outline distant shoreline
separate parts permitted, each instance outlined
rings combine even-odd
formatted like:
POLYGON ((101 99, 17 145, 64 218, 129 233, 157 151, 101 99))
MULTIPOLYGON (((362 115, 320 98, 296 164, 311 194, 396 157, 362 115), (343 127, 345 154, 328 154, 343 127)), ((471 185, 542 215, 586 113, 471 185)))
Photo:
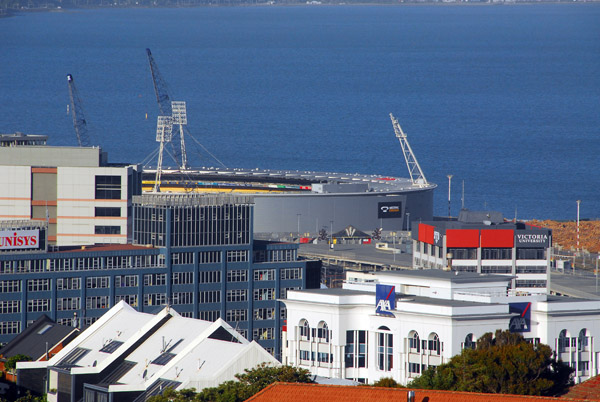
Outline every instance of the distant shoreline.
POLYGON ((214 7, 320 7, 347 6, 507 6, 530 5, 557 4, 599 4, 600 0, 587 0, 583 1, 575 0, 571 1, 565 0, 551 0, 547 1, 543 0, 538 1, 532 0, 502 1, 417 1, 395 2, 376 1, 372 2, 349 2, 341 1, 337 2, 317 1, 302 1, 282 3, 275 1, 270 1, 259 3, 238 3, 234 4, 216 3, 203 3, 179 5, 173 4, 157 5, 153 6, 145 5, 97 5, 78 7, 54 8, 42 7, 36 8, 4 9, 0 9, 0 18, 14 16, 22 14, 40 12, 72 12, 102 9, 165 9, 214 7))

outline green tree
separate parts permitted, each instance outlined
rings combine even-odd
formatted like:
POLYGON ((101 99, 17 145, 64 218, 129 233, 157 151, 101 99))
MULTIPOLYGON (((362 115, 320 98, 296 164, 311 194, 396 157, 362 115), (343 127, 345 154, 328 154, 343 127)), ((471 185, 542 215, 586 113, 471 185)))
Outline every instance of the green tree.
POLYGON ((32 359, 31 357, 23 354, 17 354, 7 359, 7 361, 5 364, 5 368, 9 371, 15 370, 16 368, 16 364, 17 362, 26 361, 31 361, 32 359))
POLYGON ((252 369, 245 369, 244 373, 236 374, 237 381, 227 381, 216 387, 208 388, 203 389, 200 393, 196 393, 194 389, 186 389, 179 391, 175 391, 171 389, 165 390, 162 395, 155 396, 149 399, 149 402, 185 402, 189 401, 202 402, 242 402, 269 385, 275 382, 290 382, 311 383, 313 382, 309 371, 291 366, 284 366, 274 367, 263 363, 252 369))
POLYGON ((374 383, 373 386, 377 387, 398 388, 404 388, 404 386, 403 386, 390 377, 383 377, 374 383))
POLYGON ((479 339, 475 350, 466 349, 459 355, 454 356, 448 363, 435 367, 430 367, 411 383, 409 387, 428 389, 434 389, 491 393, 504 393, 509 394, 554 396, 563 393, 571 384, 570 376, 572 369, 565 364, 554 359, 552 351, 549 346, 542 344, 535 346, 529 343, 519 334, 497 330, 495 334, 486 333, 479 339))

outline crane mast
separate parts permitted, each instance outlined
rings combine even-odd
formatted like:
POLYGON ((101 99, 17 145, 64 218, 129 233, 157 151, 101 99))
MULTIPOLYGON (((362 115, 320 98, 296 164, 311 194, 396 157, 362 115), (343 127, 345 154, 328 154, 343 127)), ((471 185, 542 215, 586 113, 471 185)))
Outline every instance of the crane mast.
POLYGON ((399 140, 408 169, 411 181, 413 185, 423 186, 428 184, 427 180, 408 142, 406 134, 403 131, 396 118, 390 113, 390 116, 396 136, 399 140))
POLYGON ((84 114, 80 97, 74 82, 73 76, 69 73, 67 76, 70 98, 70 102, 72 113, 74 127, 77 137, 79 147, 85 147, 90 146, 90 142, 88 133, 87 124, 84 114))
POLYGON ((150 49, 146 49, 150 67, 155 92, 160 113, 160 116, 171 116, 173 125, 179 125, 178 133, 180 141, 179 148, 174 145, 170 140, 173 153, 173 157, 182 170, 187 169, 187 157, 185 145, 184 125, 187 125, 187 115, 185 102, 171 100, 166 82, 160 73, 157 65, 151 53, 150 49))

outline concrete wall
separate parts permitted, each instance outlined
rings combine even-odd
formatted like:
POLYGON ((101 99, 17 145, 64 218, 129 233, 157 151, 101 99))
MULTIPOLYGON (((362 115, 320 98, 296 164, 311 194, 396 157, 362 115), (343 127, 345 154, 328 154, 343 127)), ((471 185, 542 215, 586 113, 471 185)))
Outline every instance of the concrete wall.
POLYGON ((382 193, 369 192, 346 194, 308 194, 298 195, 272 194, 255 196, 255 210, 254 229, 255 233, 277 232, 282 233, 297 233, 299 224, 300 233, 309 233, 314 234, 324 227, 330 233, 332 220, 334 233, 343 229, 350 225, 367 233, 371 233, 375 228, 383 226, 384 230, 400 230, 407 229, 405 218, 409 212, 411 221, 428 220, 433 219, 433 189, 408 192, 382 193), (378 218, 379 203, 400 202, 402 206, 402 217, 382 219, 378 218))

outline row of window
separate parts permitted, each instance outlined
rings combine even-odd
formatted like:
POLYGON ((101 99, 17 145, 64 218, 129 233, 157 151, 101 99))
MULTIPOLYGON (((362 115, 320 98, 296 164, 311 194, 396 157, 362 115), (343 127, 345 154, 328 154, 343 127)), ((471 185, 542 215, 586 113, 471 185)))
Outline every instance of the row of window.
MULTIPOLYGON (((139 283, 138 275, 122 275, 114 277, 114 288, 134 287, 138 287, 139 283)), ((27 281, 28 292, 51 291, 51 281, 48 277, 43 279, 32 279, 27 281)), ((86 289, 110 288, 110 276, 102 276, 100 277, 90 277, 86 278, 86 289)), ((57 290, 76 290, 81 288, 81 278, 57 278, 57 290)), ((194 283, 194 272, 176 272, 172 274, 172 285, 190 284, 194 283)), ((6 280, 0 282, 0 293, 14 293, 21 292, 21 280, 6 280)), ((162 286, 166 285, 166 274, 144 274, 144 286, 162 286)), ((199 273, 199 283, 221 283, 221 271, 203 271, 199 273)), ((248 270, 235 270, 227 272, 228 282, 247 282, 248 270)), ((274 280, 275 269, 259 270, 254 271, 254 281, 274 280)), ((289 279, 301 276, 301 268, 291 268, 282 270, 281 276, 289 279)), ((282 288, 281 297, 286 297, 287 290, 294 289, 298 289, 295 287, 282 288)), ((264 300, 262 297, 255 300, 264 300)))
POLYGON ((52 259, 18 260, 0 261, 0 273, 18 273, 41 272, 70 271, 77 271, 107 269, 136 268, 160 268, 165 267, 164 255, 138 255, 136 256, 117 256, 95 257, 62 258, 52 259))
POLYGON ((258 250, 254 251, 253 256, 253 260, 258 263, 267 262, 283 262, 296 261, 297 257, 297 250, 293 249, 286 249, 282 250, 258 250))

